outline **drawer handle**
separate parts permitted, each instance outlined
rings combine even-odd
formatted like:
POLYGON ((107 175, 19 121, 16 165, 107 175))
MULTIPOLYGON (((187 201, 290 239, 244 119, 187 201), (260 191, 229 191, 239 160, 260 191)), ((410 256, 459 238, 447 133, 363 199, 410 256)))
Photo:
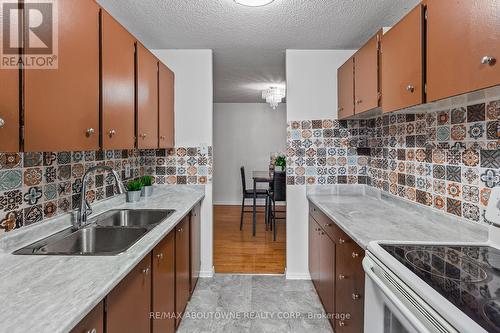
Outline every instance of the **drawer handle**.
POLYGON ((327 227, 332 227, 333 224, 332 223, 328 223, 323 226, 327 227))
POLYGON ((338 277, 339 281, 340 280, 346 279, 346 276, 342 274, 339 274, 338 277))
POLYGON ((86 131, 86 135, 87 137, 91 137, 95 132, 96 131, 92 128, 88 128, 86 131))
POLYGON ((116 130, 114 129, 113 129, 109 131, 108 134, 111 139, 116 133, 116 130))
POLYGON ((352 258, 358 258, 359 257, 359 253, 353 252, 352 254, 352 258))
POLYGON ((481 63, 485 65, 489 65, 491 66, 495 65, 496 61, 496 58, 489 56, 485 56, 481 59, 481 63))
POLYGON ((87 333, 97 333, 97 331, 94 327, 93 329, 87 331, 87 333))
POLYGON ((156 256, 158 260, 162 260, 164 256, 163 253, 160 253, 156 255, 156 256))
POLYGON ((167 138, 164 136, 160 136, 160 140, 164 140, 167 138))
POLYGON ((339 244, 344 244, 346 241, 344 239, 340 238, 339 240, 339 244))
POLYGON ((363 102, 360 98, 359 100, 356 100, 356 104, 358 104, 358 105, 362 103, 363 102))
POLYGON ((140 137, 144 140, 147 136, 147 134, 143 133, 144 134, 140 134, 140 137))
POLYGON ((142 270, 142 272, 143 274, 148 275, 149 275, 150 270, 149 267, 142 270))
POLYGON ((356 293, 353 293, 352 295, 352 299, 355 300, 359 300, 360 299, 360 295, 356 293))
POLYGON ((0 128, 4 127, 5 123, 4 119, 0 118, 0 128))
POLYGON ((406 90, 411 93, 413 93, 415 91, 415 87, 414 86, 410 84, 410 85, 407 86, 406 90))
POLYGON ((338 324, 339 326, 344 327, 345 326, 345 322, 343 321, 339 321, 338 324))
POLYGON ((326 233, 322 231, 321 230, 321 235, 324 235, 326 233))

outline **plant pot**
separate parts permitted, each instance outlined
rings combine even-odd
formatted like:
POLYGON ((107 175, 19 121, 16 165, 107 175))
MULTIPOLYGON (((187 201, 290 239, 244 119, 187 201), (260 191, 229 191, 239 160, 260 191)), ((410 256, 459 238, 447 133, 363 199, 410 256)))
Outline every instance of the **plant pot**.
POLYGON ((275 171, 284 171, 284 167, 282 166, 275 166, 275 171))
POLYGON ((127 202, 131 203, 135 202, 139 202, 141 197, 141 191, 128 191, 126 195, 127 195, 127 202))
POLYGON ((152 196, 153 192, 153 186, 144 186, 141 191, 141 196, 144 197, 148 197, 152 196))

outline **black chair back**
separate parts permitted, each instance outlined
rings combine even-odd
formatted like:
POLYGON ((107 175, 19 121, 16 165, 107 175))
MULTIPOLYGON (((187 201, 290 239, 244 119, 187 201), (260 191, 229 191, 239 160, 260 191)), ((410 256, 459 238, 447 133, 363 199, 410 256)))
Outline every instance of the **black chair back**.
POLYGON ((284 171, 274 171, 273 180, 273 186, 274 200, 277 201, 286 201, 286 172, 284 171))
POLYGON ((245 169, 242 165, 240 168, 241 177, 242 187, 243 194, 247 193, 246 192, 246 182, 245 173, 245 169))

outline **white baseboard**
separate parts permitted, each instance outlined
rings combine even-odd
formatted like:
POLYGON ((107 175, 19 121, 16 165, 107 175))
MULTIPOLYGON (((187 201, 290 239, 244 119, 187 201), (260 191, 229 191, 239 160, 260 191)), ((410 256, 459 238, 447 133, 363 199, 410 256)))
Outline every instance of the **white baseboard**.
POLYGON ((289 280, 311 280, 311 277, 309 273, 308 272, 302 273, 288 273, 287 271, 286 275, 286 279, 289 280))
POLYGON ((213 265, 211 270, 204 271, 200 271, 200 273, 199 277, 202 278, 213 278, 215 269, 214 269, 213 265))

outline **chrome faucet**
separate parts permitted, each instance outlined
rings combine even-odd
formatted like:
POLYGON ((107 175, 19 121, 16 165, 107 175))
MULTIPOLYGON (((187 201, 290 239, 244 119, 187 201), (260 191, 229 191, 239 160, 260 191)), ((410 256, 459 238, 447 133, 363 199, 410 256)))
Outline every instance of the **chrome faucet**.
POLYGON ((79 228, 85 225, 87 221, 88 215, 92 214, 92 210, 86 198, 86 194, 88 178, 90 174, 99 169, 102 169, 111 173, 113 176, 117 185, 119 194, 125 193, 126 189, 120 179, 120 177, 116 171, 112 168, 108 166, 102 165, 98 165, 90 168, 86 171, 82 179, 81 195, 80 202, 80 208, 76 219, 74 222, 74 227, 79 228))

